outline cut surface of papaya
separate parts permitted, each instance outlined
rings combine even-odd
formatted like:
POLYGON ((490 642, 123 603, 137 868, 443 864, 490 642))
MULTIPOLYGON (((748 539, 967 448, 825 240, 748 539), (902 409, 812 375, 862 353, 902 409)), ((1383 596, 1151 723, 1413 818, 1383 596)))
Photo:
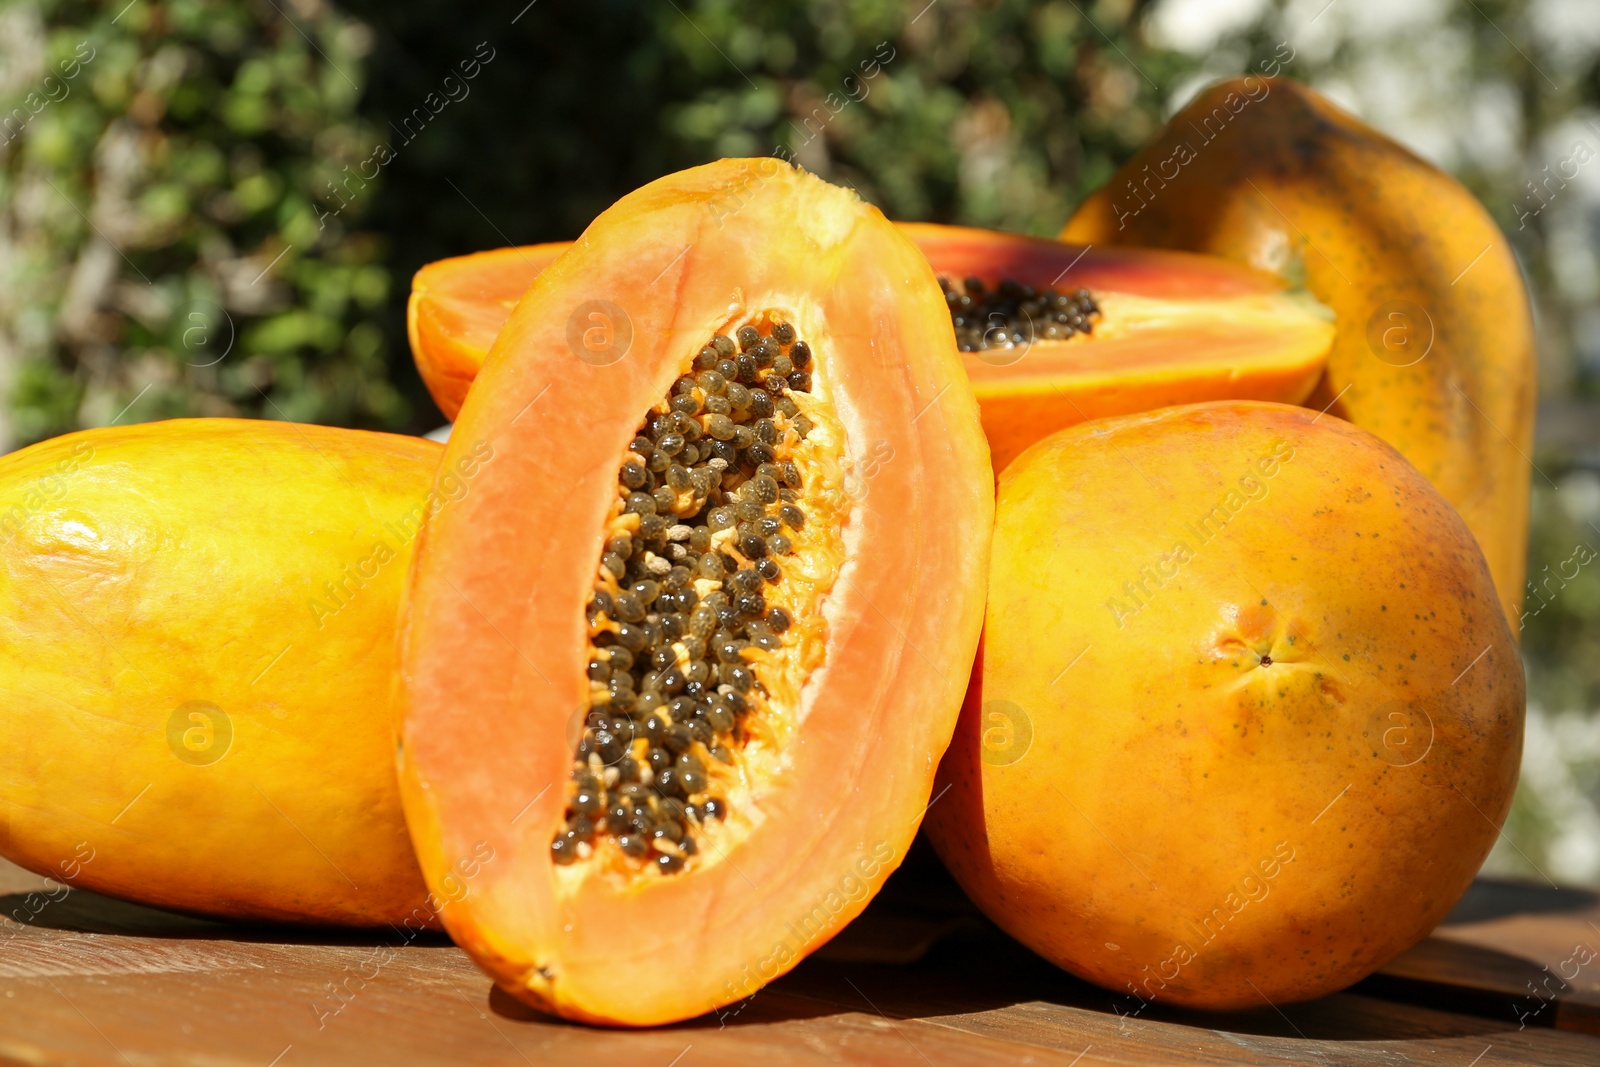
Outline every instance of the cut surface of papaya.
POLYGON ((436 926, 405 829, 392 768, 390 691, 400 591, 443 447, 419 438, 264 421, 193 419, 93 430, 45 441, 0 459, 0 724, 0 855, 63 883, 149 904, 224 918, 360 926, 436 926))
POLYGON ((415 273, 407 308, 407 332, 413 356, 425 384, 446 418, 454 418, 492 343, 510 315, 512 308, 544 268, 570 246, 570 241, 489 250, 428 263, 415 273))
POLYGON ((1396 446, 1459 510, 1485 552, 1506 614, 1519 633, 1524 586, 1536 384, 1535 340, 1529 296, 1511 246, 1487 211, 1464 185, 1301 83, 1249 75, 1209 86, 1172 118, 1166 128, 1081 205, 1060 235, 1065 240, 1194 251, 1295 278, 1336 312, 1338 331, 1325 378, 1308 404, 1353 422, 1396 446))
POLYGON ((1333 339, 1332 318, 1315 301, 1266 274, 1199 255, 1093 247, 967 228, 920 224, 900 224, 947 283, 947 298, 998 471, 1035 441, 1081 421, 1212 399, 1255 399, 1299 403, 1314 389, 1333 339), (1086 316, 1070 303, 1072 296, 1092 309, 1086 316))
POLYGON ((856 915, 903 857, 924 812, 935 766, 949 740, 976 648, 993 505, 988 451, 935 276, 912 242, 856 196, 773 160, 728 160, 661 178, 617 202, 536 282, 500 334, 452 432, 445 463, 486 439, 497 457, 458 505, 430 519, 412 573, 402 627, 400 786, 419 859, 451 935, 508 991, 544 1010, 589 1022, 642 1026, 692 1017, 746 997, 787 970, 856 915), (714 208, 736 193, 743 207, 731 216, 714 208))
MULTIPOLYGON (((1299 404, 1314 389, 1333 339, 1332 318, 1313 300, 1265 273, 1193 254, 1076 245, 973 228, 901 222, 898 227, 918 245, 946 284, 946 309, 956 326, 965 364, 981 407, 997 471, 1034 440, 1083 420, 1211 399, 1260 399, 1299 404)), ((452 418, 516 298, 565 246, 547 244, 473 254, 430 264, 416 276, 410 304, 413 347, 418 366, 444 412, 452 418)))

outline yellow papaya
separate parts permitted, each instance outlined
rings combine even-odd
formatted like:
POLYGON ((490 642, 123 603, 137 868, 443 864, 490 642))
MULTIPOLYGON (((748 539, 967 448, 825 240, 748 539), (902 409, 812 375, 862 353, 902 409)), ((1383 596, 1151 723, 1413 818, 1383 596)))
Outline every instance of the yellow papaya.
POLYGON ((1480 203, 1460 183, 1305 86, 1285 80, 1249 76, 1216 84, 1174 115, 1164 131, 1082 204, 1062 232, 1061 239, 1085 243, 1160 247, 1212 254, 1300 281, 1335 313, 1337 332, 1322 385, 1306 403, 1352 421, 1398 448, 1462 514, 1488 560, 1498 594, 1516 632, 1523 593, 1536 370, 1530 299, 1508 242, 1480 203))
POLYGON ((429 494, 443 446, 417 438, 274 422, 198 418, 94 430, 48 440, 0 460, 0 855, 60 882, 136 901, 219 917, 345 925, 436 924, 402 819, 387 712, 400 592, 424 512, 449 501, 429 494))

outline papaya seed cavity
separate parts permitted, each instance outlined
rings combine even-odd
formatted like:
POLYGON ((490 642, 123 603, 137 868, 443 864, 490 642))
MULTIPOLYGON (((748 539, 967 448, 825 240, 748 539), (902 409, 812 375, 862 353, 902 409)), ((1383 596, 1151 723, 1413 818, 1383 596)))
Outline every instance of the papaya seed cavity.
POLYGON ((730 815, 728 788, 749 778, 746 754, 753 739, 782 740, 773 700, 793 707, 807 660, 797 645, 820 645, 821 624, 813 608, 838 571, 840 505, 832 491, 844 436, 813 387, 815 355, 793 325, 770 312, 708 342, 642 421, 619 467, 615 502, 604 535, 592 596, 587 606, 589 699, 583 729, 576 744, 564 818, 551 843, 552 858, 561 866, 602 856, 625 872, 676 874, 700 856, 707 829, 730 815), (820 473, 815 493, 806 472, 820 473))

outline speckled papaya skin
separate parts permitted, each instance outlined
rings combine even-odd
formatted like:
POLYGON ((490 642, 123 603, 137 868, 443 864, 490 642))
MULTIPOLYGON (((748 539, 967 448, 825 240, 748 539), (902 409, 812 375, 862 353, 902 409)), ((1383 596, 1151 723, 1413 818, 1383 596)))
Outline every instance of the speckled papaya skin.
POLYGON ((429 494, 443 446, 423 439, 278 422, 196 418, 96 430, 56 438, 0 458, 0 855, 60 882, 154 905, 225 918, 355 926, 438 925, 402 820, 388 711, 400 590, 425 509, 448 498, 429 494))
POLYGON ((1209 253, 1299 280, 1336 313, 1337 331, 1324 380, 1306 404, 1353 421, 1397 447, 1458 509, 1482 547, 1507 616, 1518 632, 1524 583, 1536 377, 1535 345, 1528 292, 1509 244, 1485 209, 1461 184, 1300 83, 1250 76, 1213 85, 1175 115, 1163 132, 1081 205, 1060 235, 1067 241, 1160 247, 1209 253))
POLYGON ((1449 503, 1391 447, 1349 423, 1302 408, 1251 402, 1200 404, 1086 424, 1045 439, 1001 475, 983 649, 955 737, 942 763, 926 827, 941 856, 971 897, 1003 928, 1046 958, 1114 992, 1119 1012, 1139 1014, 1149 1002, 1231 1010, 1311 999, 1359 980, 1429 933, 1470 883, 1511 803, 1520 760, 1524 697, 1520 660, 1478 545, 1449 503))

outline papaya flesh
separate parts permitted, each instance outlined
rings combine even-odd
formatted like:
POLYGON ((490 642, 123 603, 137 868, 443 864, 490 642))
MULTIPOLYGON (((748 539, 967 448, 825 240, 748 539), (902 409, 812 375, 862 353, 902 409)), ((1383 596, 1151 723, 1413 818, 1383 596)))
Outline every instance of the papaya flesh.
POLYGON ((787 970, 856 915, 904 855, 928 801, 932 774, 952 730, 977 644, 993 502, 987 448, 936 278, 912 242, 854 195, 773 160, 728 160, 665 177, 621 199, 535 281, 499 335, 453 429, 445 464, 480 440, 493 441, 497 458, 458 505, 429 519, 403 607, 400 777, 409 828, 448 931, 507 991, 550 1013, 607 1025, 648 1025, 689 1018, 745 997, 787 970), (731 216, 716 210, 736 191, 743 206, 731 216))
POLYGON ((1140 1015, 1150 1002, 1220 1009, 1258 1008, 1317 997, 1357 981, 1427 935, 1471 882, 1510 806, 1519 767, 1525 687, 1519 658, 1480 549, 1449 502, 1388 444, 1349 423, 1302 408, 1230 401, 1099 421, 1055 435, 1027 451, 1001 477, 983 648, 955 737, 943 762, 927 831, 949 870, 995 922, 1043 956, 1119 995, 1118 1014, 1140 1015))
MULTIPOLYGON (((1083 288, 1098 306, 1083 330, 1061 340, 1047 337, 1041 309, 1013 299, 994 318, 986 306, 946 309, 971 319, 995 346, 962 353, 978 399, 997 471, 1026 446, 1049 433, 1084 420, 1209 399, 1244 398, 1300 403, 1314 388, 1333 338, 1332 322, 1316 303, 1268 275, 1203 256, 1083 246, 971 228, 902 223, 900 227, 953 286, 975 278, 992 294, 1003 281, 1066 295, 1083 288)), ((444 413, 452 418, 516 298, 566 245, 548 244, 483 252, 428 264, 415 277, 409 305, 412 348, 420 371, 444 413)))
POLYGON ((426 264, 414 275, 407 307, 407 332, 416 365, 433 398, 447 418, 454 418, 494 339, 509 318, 512 309, 540 272, 571 245, 568 241, 485 251, 426 264))
POLYGON ((392 767, 392 731, 388 718, 395 626, 403 580, 442 446, 417 438, 271 422, 198 418, 88 431, 46 441, 0 458, 0 722, 0 855, 61 882, 134 901, 222 918, 357 926, 436 926, 405 829, 392 767))
POLYGON ((1333 325, 1322 308, 1303 294, 1292 293, 1269 275, 1199 256, 1093 247, 957 227, 902 223, 939 274, 955 278, 973 277, 991 290, 1004 279, 1037 290, 1087 290, 1100 309, 1086 332, 1058 341, 979 325, 999 346, 964 353, 964 362, 979 402, 996 470, 1001 470, 1028 446, 1053 432, 1089 420, 1202 400, 1238 398, 1301 402, 1315 386, 1333 338, 1333 325))
POLYGON ((1295 279, 1335 311, 1338 326, 1325 377, 1310 404, 1357 423, 1397 447, 1460 511, 1485 553, 1507 616, 1520 631, 1529 507, 1530 461, 1536 393, 1536 362, 1529 297, 1510 245, 1480 203, 1461 184, 1300 83, 1252 76, 1218 83, 1173 116, 1165 130, 1082 204, 1061 233, 1063 240, 1197 251, 1295 279))

